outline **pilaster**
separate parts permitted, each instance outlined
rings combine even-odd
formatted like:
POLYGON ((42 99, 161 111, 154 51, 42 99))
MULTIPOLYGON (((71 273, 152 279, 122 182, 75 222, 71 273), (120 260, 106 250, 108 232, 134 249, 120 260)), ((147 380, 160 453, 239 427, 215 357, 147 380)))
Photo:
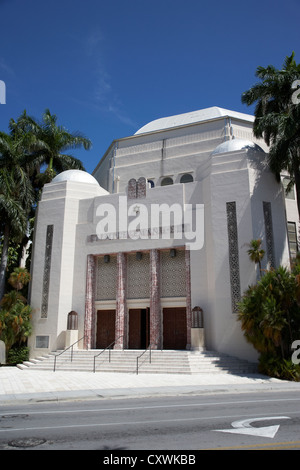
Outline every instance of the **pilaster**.
POLYGON ((150 301, 150 343, 153 349, 161 349, 162 345, 161 343, 162 341, 161 308, 160 295, 160 254, 158 250, 152 249, 150 252, 150 267, 151 277, 150 284, 151 282, 150 301))
POLYGON ((86 284, 85 314, 84 321, 84 347, 88 349, 95 347, 95 301, 94 297, 95 287, 95 257, 92 255, 88 255, 87 258, 86 284))
POLYGON ((126 294, 126 275, 127 261, 125 253, 119 252, 117 255, 117 288, 116 311, 115 338, 116 342, 114 348, 117 349, 124 349, 127 344, 127 317, 126 294))
POLYGON ((186 349, 191 349, 191 335, 192 317, 191 296, 191 279, 190 258, 190 250, 186 248, 185 253, 185 263, 186 285, 186 310, 187 332, 187 342, 186 349))

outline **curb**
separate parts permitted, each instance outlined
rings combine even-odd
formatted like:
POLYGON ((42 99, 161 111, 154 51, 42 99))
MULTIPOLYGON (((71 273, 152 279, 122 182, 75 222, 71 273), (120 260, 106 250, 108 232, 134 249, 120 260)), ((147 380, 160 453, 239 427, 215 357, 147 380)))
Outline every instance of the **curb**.
POLYGON ((44 392, 40 393, 19 393, 21 394, 13 393, 0 396, 0 405, 7 406, 9 405, 60 402, 69 401, 115 399, 130 399, 175 396, 182 396, 186 395, 193 396, 209 394, 248 393, 266 392, 299 391, 300 387, 300 383, 291 382, 284 382, 282 383, 238 384, 225 384, 205 386, 184 386, 129 388, 84 390, 44 392))

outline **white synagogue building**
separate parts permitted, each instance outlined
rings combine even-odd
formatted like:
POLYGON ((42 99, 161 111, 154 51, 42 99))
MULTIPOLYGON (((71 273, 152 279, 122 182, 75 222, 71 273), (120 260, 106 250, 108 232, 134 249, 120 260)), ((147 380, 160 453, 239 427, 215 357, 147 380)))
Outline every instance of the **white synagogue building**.
POLYGON ((29 341, 31 358, 47 352, 63 349, 77 341, 78 348, 102 349, 113 343, 114 349, 145 349, 151 344, 153 349, 194 350, 203 348, 253 361, 257 358, 256 351, 245 340, 237 318, 237 304, 247 287, 258 278, 257 266, 249 260, 247 251, 250 240, 261 238, 265 252, 263 267, 289 266, 297 250, 298 217, 294 191, 285 196, 284 187, 288 180, 285 176, 279 184, 266 165, 267 146, 252 135, 254 116, 214 107, 197 111, 156 120, 147 124, 129 137, 114 140, 91 175, 79 170, 66 171, 56 176, 51 183, 45 185, 38 208, 33 249, 30 303, 33 308, 33 333, 29 341))

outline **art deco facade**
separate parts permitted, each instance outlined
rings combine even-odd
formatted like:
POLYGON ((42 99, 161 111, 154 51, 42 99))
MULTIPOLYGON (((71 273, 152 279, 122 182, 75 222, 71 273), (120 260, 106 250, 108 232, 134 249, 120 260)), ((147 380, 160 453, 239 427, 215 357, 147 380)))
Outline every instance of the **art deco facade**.
POLYGON ((60 174, 44 188, 37 215, 32 269, 31 304, 35 311, 33 320, 34 332, 30 341, 32 357, 49 350, 61 349, 80 338, 79 347, 100 349, 115 341, 115 348, 143 349, 151 343, 155 348, 172 349, 187 349, 200 347, 202 339, 197 335, 197 306, 203 310, 205 348, 253 360, 256 352, 246 343, 236 318, 237 304, 248 285, 256 281, 256 268, 247 256, 248 242, 261 237, 266 254, 263 266, 289 265, 291 256, 296 248, 297 217, 296 202, 291 193, 286 199, 283 189, 266 166, 266 146, 252 137, 253 117, 219 108, 209 108, 204 110, 154 121, 141 128, 135 135, 114 141, 100 161, 92 175, 78 171, 68 171, 60 174), (73 314, 76 319, 75 327, 68 326, 73 314))

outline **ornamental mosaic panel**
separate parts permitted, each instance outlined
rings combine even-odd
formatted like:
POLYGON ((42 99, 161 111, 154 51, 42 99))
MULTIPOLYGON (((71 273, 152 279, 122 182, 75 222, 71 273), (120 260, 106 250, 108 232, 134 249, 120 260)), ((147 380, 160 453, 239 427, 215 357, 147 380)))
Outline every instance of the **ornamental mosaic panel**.
POLYGON ((42 293, 41 314, 41 318, 47 318, 48 314, 48 303, 49 291, 50 281, 51 259, 52 252, 53 236, 53 225, 47 225, 46 238, 45 255, 44 262, 44 269, 43 282, 42 293))
POLYGON ((150 257, 149 253, 141 252, 136 253, 127 255, 127 299, 141 299, 150 298, 150 257))
POLYGON ((272 220, 271 203, 269 202, 263 202, 264 221, 265 223, 266 244, 267 250, 267 256, 269 268, 274 268, 275 266, 274 242, 273 235, 273 227, 272 220))
POLYGON ((241 296, 239 263, 238 240, 237 220, 236 211, 236 202, 226 202, 227 217, 227 221, 229 250, 229 258, 230 278, 231 292, 232 312, 237 314, 238 310, 237 304, 240 300, 241 296))
POLYGON ((161 298, 172 297, 186 297, 186 279, 185 256, 185 250, 169 250, 161 252, 161 298))
POLYGON ((96 277, 95 296, 95 300, 116 300, 117 276, 117 259, 116 255, 106 255, 97 257, 96 262, 96 277))

